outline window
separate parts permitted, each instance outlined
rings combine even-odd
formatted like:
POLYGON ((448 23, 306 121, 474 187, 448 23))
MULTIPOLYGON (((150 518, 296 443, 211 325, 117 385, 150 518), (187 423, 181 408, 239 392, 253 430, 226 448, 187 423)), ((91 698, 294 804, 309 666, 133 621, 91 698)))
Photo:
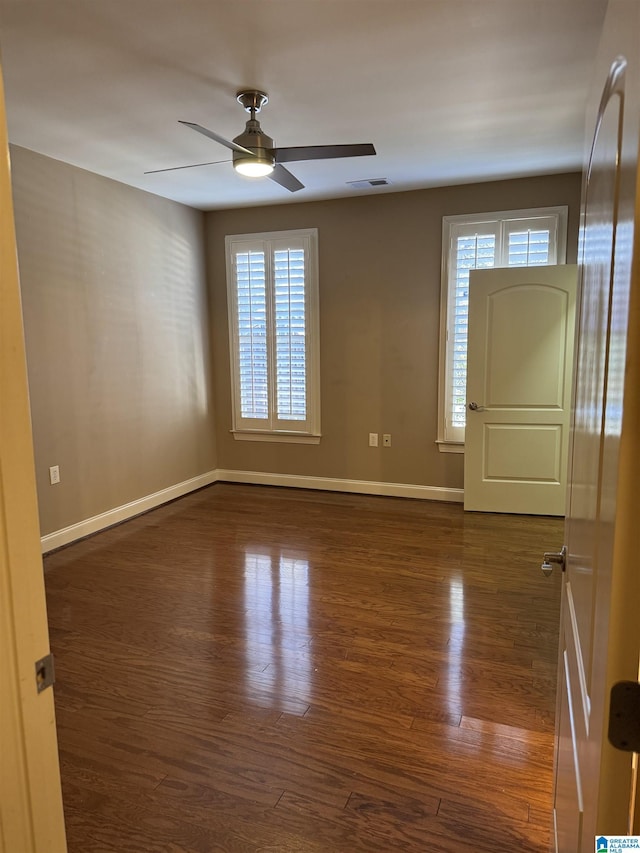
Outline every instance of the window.
POLYGON ((473 269, 513 266, 533 266, 566 263, 566 237, 567 207, 559 207, 464 216, 449 216, 443 218, 443 249, 440 350, 439 417, 438 440, 440 451, 463 452, 466 415, 467 338, 469 295, 469 271, 473 269))
POLYGON ((319 443, 319 347, 317 245, 317 229, 232 236, 226 237, 227 277, 233 399, 233 431, 235 439, 319 443))

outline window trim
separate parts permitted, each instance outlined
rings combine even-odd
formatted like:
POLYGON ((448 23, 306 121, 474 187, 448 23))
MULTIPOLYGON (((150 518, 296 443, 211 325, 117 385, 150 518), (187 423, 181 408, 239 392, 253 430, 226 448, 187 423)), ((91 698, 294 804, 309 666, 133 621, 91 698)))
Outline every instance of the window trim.
MULTIPOLYGON (((320 345, 319 310, 318 241, 318 228, 254 233, 225 236, 225 245, 231 391, 232 423, 231 432, 235 440, 267 442, 318 444, 321 438, 320 425, 320 345), (269 257, 281 242, 290 240, 300 241, 304 244, 305 256, 305 326, 307 369, 306 373, 307 389, 307 418, 302 429, 282 429, 282 421, 272 418, 278 426, 264 428, 263 423, 256 427, 243 425, 239 410, 239 386, 237 301, 233 265, 233 246, 239 244, 249 251, 261 243, 269 257)), ((273 283, 268 274, 266 283, 268 312, 267 323, 269 340, 273 340, 272 315, 273 283)), ((267 268, 271 270, 270 258, 265 258, 267 268)), ((273 393, 270 400, 270 409, 274 402, 273 393)))
MULTIPOLYGON (((464 453, 464 439, 457 440, 448 436, 446 425, 448 393, 449 357, 447 344, 448 340, 450 311, 449 296, 449 268, 451 256, 451 244, 453 227, 457 225, 476 225, 484 223, 490 224, 501 238, 509 229, 507 224, 519 220, 529 220, 540 217, 555 217, 557 225, 556 232, 556 265, 566 264, 568 206, 553 206, 548 207, 470 214, 448 215, 443 217, 442 226, 441 277, 439 343, 438 396, 438 416, 436 444, 440 452, 451 453, 464 453)), ((497 259, 502 263, 496 264, 494 268, 505 266, 503 262, 506 256, 503 240, 497 251, 497 259)))

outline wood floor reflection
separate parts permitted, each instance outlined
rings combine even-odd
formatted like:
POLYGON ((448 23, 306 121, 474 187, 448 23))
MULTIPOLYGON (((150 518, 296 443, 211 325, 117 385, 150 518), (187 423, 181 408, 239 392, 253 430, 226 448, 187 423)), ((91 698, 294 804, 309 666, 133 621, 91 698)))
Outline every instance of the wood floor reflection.
POLYGON ((540 853, 549 843, 560 577, 544 578, 540 571, 541 552, 561 547, 563 524, 558 519, 464 513, 459 505, 240 485, 218 484, 46 557, 45 570, 52 647, 57 661, 56 707, 69 853, 198 853, 260 851, 332 853, 414 851, 540 853))

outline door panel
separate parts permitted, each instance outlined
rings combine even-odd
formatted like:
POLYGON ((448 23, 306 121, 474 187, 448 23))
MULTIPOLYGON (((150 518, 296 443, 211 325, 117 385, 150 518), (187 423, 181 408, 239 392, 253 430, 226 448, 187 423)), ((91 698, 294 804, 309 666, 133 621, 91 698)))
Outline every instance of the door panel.
POLYGON ((484 431, 484 456, 483 480, 501 480, 543 482, 559 484, 561 476, 560 466, 562 437, 562 427, 558 425, 539 425, 535 426, 512 424, 486 424, 484 431))
MULTIPOLYGON (((597 810, 598 784, 588 768, 598 768, 601 745, 602 706, 599 691, 604 691, 605 684, 599 682, 592 658, 595 610, 594 594, 597 587, 606 595, 609 582, 607 555, 601 543, 602 470, 604 435, 604 416, 609 367, 608 350, 611 337, 611 308, 613 284, 613 259, 617 218, 616 189, 619 163, 621 94, 624 86, 624 66, 612 70, 603 100, 585 184, 582 276, 574 410, 572 427, 571 474, 565 536, 568 552, 563 591, 560 661, 564 672, 559 679, 559 716, 569 723, 558 735, 558 760, 555 807, 560 842, 565 826, 574 826, 577 806, 580 826, 597 810), (577 755, 573 770, 559 755, 568 748, 570 742, 577 755), (561 793, 573 787, 580 795, 573 804, 561 793), (597 700, 592 719, 592 695, 597 700)), ((574 847, 559 847, 560 851, 585 850, 593 838, 585 832, 574 847)))
MULTIPOLYGON (((582 329, 577 355, 580 386, 577 391, 573 432, 573 457, 570 508, 566 524, 566 538, 572 542, 570 566, 566 577, 571 584, 575 606, 578 633, 585 663, 590 661, 593 626, 594 561, 597 557, 596 538, 600 515, 604 409, 607 383, 614 378, 608 376, 608 348, 611 332, 610 308, 613 282, 612 265, 617 208, 615 203, 620 124, 621 92, 614 92, 603 106, 598 134, 594 142, 591 166, 586 185, 584 252, 586 266, 581 295, 582 329), (608 212, 608 223, 602 214, 608 212)), ((586 667, 590 682, 590 667, 586 667)))
POLYGON ((577 269, 573 266, 564 265, 555 267, 506 268, 470 271, 467 396, 480 407, 468 413, 465 443, 465 510, 561 515, 565 505, 569 410, 573 361, 573 342, 577 269))
MULTIPOLYGON (((488 297, 487 312, 487 344, 484 399, 486 406, 505 408, 562 408, 564 399, 564 360, 567 338, 568 294, 561 289, 533 284, 523 284, 494 292, 488 297), (520 360, 518 370, 514 370, 514 357, 520 360), (560 322, 550 322, 550 318, 558 318, 560 322), (521 359, 521 355, 527 353, 527 359, 521 359)), ((478 281, 473 275, 471 288, 477 288, 478 281)))
POLYGON ((563 578, 556 733, 556 777, 554 807, 557 849, 561 853, 592 853, 595 835, 624 835, 629 831, 634 772, 631 754, 615 750, 607 741, 609 691, 614 682, 638 678, 640 585, 637 571, 640 464, 640 344, 638 255, 634 251, 633 234, 639 223, 637 178, 640 102, 640 54, 635 36, 640 30, 640 5, 611 0, 598 62, 601 84, 592 94, 593 133, 583 186, 581 237, 581 269, 577 343, 575 394, 572 420, 568 508, 565 529, 567 557, 563 578), (571 747, 576 760, 566 760, 571 747))
MULTIPOLYGON (((576 728, 574 718, 574 707, 572 702, 567 702, 563 707, 556 721, 558 746, 556 755, 558 784, 555 793, 557 810, 568 817, 554 825, 556 850, 569 851, 578 851, 582 828, 582 821, 584 810, 581 787, 575 782, 580 780, 579 763, 577 745, 574 735, 576 728)), ((565 695, 569 698, 569 664, 565 653, 561 662, 561 676, 567 688, 565 695)))

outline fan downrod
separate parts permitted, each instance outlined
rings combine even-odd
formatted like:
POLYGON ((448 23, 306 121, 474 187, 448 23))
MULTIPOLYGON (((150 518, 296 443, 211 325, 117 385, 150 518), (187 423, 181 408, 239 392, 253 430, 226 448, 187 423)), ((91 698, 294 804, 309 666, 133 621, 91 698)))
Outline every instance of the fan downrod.
POLYGON ((253 115, 260 112, 261 108, 267 104, 269 99, 266 93, 255 90, 242 90, 237 93, 237 101, 242 105, 245 110, 253 115))

